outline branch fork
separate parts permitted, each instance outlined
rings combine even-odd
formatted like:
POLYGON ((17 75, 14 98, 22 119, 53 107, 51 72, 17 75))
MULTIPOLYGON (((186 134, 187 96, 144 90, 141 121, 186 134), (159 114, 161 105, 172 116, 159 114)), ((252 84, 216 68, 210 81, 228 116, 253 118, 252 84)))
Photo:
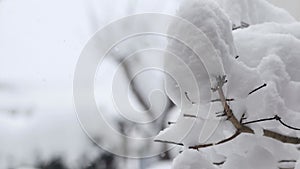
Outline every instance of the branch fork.
MULTIPOLYGON (((228 116, 227 117, 227 121, 228 119, 236 129, 236 132, 230 137, 218 142, 214 144, 213 143, 209 144, 205 144, 192 146, 189 148, 196 149, 220 144, 225 143, 235 138, 239 135, 243 133, 247 133, 254 134, 254 130, 244 124, 249 124, 249 122, 247 123, 242 123, 245 118, 245 112, 243 115, 241 119, 239 121, 233 113, 229 105, 228 104, 223 91, 223 87, 226 82, 227 82, 225 74, 224 76, 221 76, 217 77, 217 86, 211 89, 215 92, 218 92, 221 101, 224 108, 224 115, 228 116)), ((264 134, 263 135, 270 138, 283 142, 283 143, 300 144, 300 138, 296 137, 287 136, 276 132, 264 129, 263 130, 264 134)), ((285 123, 282 122, 280 117, 276 114, 272 119, 280 122, 284 125, 285 123)), ((265 84, 261 86, 265 87, 267 85, 265 84)), ((288 127, 292 129, 295 127, 288 127)), ((255 91, 258 90, 257 88, 255 91)), ((261 88, 263 87, 258 87, 261 88)))
MULTIPOLYGON (((252 123, 253 123, 270 120, 277 120, 283 125, 291 129, 298 130, 300 130, 300 129, 293 127, 290 126, 283 122, 279 116, 277 115, 271 118, 256 120, 248 122, 242 122, 245 118, 245 112, 242 116, 241 119, 238 120, 227 103, 228 99, 226 99, 223 91, 223 87, 226 82, 227 82, 225 74, 224 76, 218 76, 216 80, 217 80, 217 86, 211 88, 211 90, 218 93, 224 109, 222 112, 218 112, 223 116, 226 116, 227 118, 232 124, 235 128, 236 129, 235 133, 231 136, 227 138, 216 143, 198 144, 200 145, 191 146, 188 148, 199 150, 197 149, 208 147, 225 143, 230 141, 234 139, 238 136, 243 133, 254 134, 254 130, 247 126, 245 125, 252 123)), ((300 144, 300 138, 286 135, 269 130, 265 129, 263 129, 263 136, 271 138, 279 141, 285 143, 296 144, 300 144)), ((178 145, 184 145, 181 143, 175 143, 166 141, 158 140, 154 140, 158 142, 170 143, 178 145)), ((261 86, 263 87, 256 88, 254 92, 260 89, 261 88, 266 86, 266 84, 265 84, 261 86)))

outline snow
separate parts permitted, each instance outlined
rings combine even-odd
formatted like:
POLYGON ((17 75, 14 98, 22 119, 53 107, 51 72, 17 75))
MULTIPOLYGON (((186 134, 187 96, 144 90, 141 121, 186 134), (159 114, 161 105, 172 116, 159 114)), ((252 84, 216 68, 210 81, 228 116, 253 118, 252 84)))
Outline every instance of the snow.
POLYGON ((235 57, 235 49, 233 45, 233 39, 230 33, 231 31, 231 25, 226 16, 222 12, 216 3, 212 1, 196 1, 194 0, 185 2, 183 6, 181 6, 177 13, 178 16, 190 22, 204 33, 204 37, 201 35, 198 37, 194 35, 193 29, 180 24, 176 21, 169 26, 169 34, 185 34, 185 43, 191 45, 189 46, 184 45, 176 41, 170 39, 166 50, 175 54, 180 58, 166 57, 165 62, 165 69, 171 74, 172 78, 176 80, 177 84, 168 78, 166 82, 166 90, 170 98, 178 105, 182 104, 181 108, 189 107, 190 103, 185 98, 184 92, 187 92, 191 100, 197 103, 205 103, 210 97, 210 93, 207 89, 211 87, 209 83, 210 81, 207 75, 214 76, 223 75, 223 65, 219 63, 221 58, 226 57, 235 57), (189 91, 192 88, 199 88, 200 93, 189 91), (181 93, 177 92, 177 85, 180 87, 181 93), (202 52, 197 56, 194 52, 198 51, 202 52), (195 76, 192 79, 191 76, 195 76))
MULTIPOLYGON (((221 11, 216 4, 205 1, 191 1, 182 6, 177 14, 191 20, 210 38, 217 50, 224 50, 228 52, 222 52, 222 61, 228 81, 226 86, 228 98, 233 98, 236 100, 230 103, 231 108, 239 119, 243 113, 246 113, 248 120, 270 117, 272 117, 276 114, 286 119, 288 123, 294 124, 293 120, 289 120, 288 116, 298 111, 299 104, 293 104, 297 98, 296 94, 291 92, 299 90, 296 86, 298 86, 298 67, 300 59, 299 56, 300 52, 298 46, 299 31, 297 31, 298 23, 294 23, 289 14, 265 2, 258 1, 248 2, 250 6, 256 6, 255 10, 263 10, 268 11, 265 20, 256 21, 255 25, 251 25, 250 28, 234 31, 233 35, 230 30, 225 31, 219 37, 218 30, 213 21, 206 23, 204 19, 200 17, 202 22, 197 23, 197 20, 193 19, 192 14, 206 17, 209 10, 211 8, 217 11, 221 11), (266 87, 248 96, 248 93, 266 82, 266 87), (276 21, 272 20, 274 11, 277 11, 283 21, 276 21), (226 48, 218 44, 223 41, 231 48, 226 48), (234 51, 236 45, 238 59, 234 59, 234 51), (185 6, 189 9, 197 9, 197 13, 191 10, 185 12, 185 6), (232 35, 234 37, 234 44, 230 40, 232 35), (267 23, 272 21, 274 23, 267 23), (209 30, 214 28, 211 32, 209 30)), ((192 105, 192 108, 185 108, 185 104, 192 104, 186 101, 183 105, 180 105, 180 98, 184 99, 184 94, 178 95, 178 89, 171 86, 168 93, 173 100, 181 109, 181 114, 191 114, 203 117, 202 114, 207 114, 204 104, 192 94, 197 92, 192 91, 188 92, 190 100, 200 104, 200 106, 192 105)), ((160 139, 164 139, 163 135, 169 135, 165 138, 175 141, 180 141, 177 139, 173 139, 171 134, 166 134, 168 129, 174 134, 173 128, 189 131, 191 127, 191 122, 186 123, 190 125, 185 125, 181 121, 188 120, 179 118, 180 123, 172 126, 157 137, 160 139)), ((199 62, 197 72, 201 86, 200 90, 200 97, 204 95, 207 99, 209 95, 204 93, 210 91, 207 82, 210 80, 201 77, 205 72, 199 62)), ((171 41, 167 49, 176 48, 182 60, 190 60, 192 56, 171 41)), ((282 130, 282 126, 276 123, 262 123, 263 127, 282 130)), ((211 105, 213 111, 222 110, 220 106, 211 105)), ((199 133, 202 127, 203 119, 196 128, 199 133)), ((245 1, 235 2, 237 8, 240 3, 245 5, 245 1)), ((228 14, 226 7, 219 3, 222 8, 228 14)), ((176 76, 181 80, 187 81, 187 78, 176 76)), ((208 15, 218 23, 214 15, 208 15)), ((226 20, 226 16, 215 15, 226 20)), ((184 141, 185 142, 194 143, 195 140, 184 141)), ((227 28, 226 24, 222 26, 227 28)), ((179 88, 185 91, 185 88, 179 88)), ((193 61, 191 65, 196 63, 193 61)), ((167 59, 166 64, 169 64, 167 59)), ((196 121, 195 125, 199 124, 196 121)), ((212 97, 218 97, 217 95, 212 97)))
POLYGON ((177 21, 170 25, 169 34, 185 34, 185 43, 191 46, 185 46, 174 40, 170 40, 166 50, 176 54, 179 58, 170 57, 166 57, 165 62, 165 69, 169 72, 170 76, 166 77, 166 91, 169 97, 181 110, 181 116, 182 118, 185 114, 199 116, 206 121, 197 119, 194 123, 190 121, 194 119, 179 118, 178 123, 170 127, 171 133, 175 133, 179 130, 182 132, 190 131, 189 135, 183 139, 175 138, 169 138, 172 136, 176 137, 174 134, 168 134, 168 136, 163 136, 166 132, 160 134, 156 139, 163 139, 163 138, 177 142, 182 140, 186 145, 191 145, 197 142, 204 142, 208 140, 218 126, 220 119, 216 119, 214 115, 216 112, 223 111, 220 103, 211 104, 210 99, 218 97, 211 92, 210 88, 216 85, 216 77, 224 75, 224 68, 221 60, 235 57, 236 52, 233 43, 233 38, 231 32, 231 24, 227 17, 216 3, 212 1, 188 1, 178 9, 177 15, 185 19, 190 22, 200 30, 205 35, 196 36, 192 29, 185 26, 181 26, 177 21), (198 51, 200 53, 195 53, 191 49, 198 51), (203 128, 202 133, 198 131, 203 128), (204 123, 204 125, 197 125, 204 123), (188 137, 193 135, 193 137, 188 137))
MULTIPOLYGON (((224 51, 218 55, 221 59, 221 64, 229 82, 224 87, 227 98, 234 98, 234 102, 228 102, 238 120, 244 113, 247 121, 273 117, 277 115, 281 117, 283 121, 290 125, 299 127, 299 100, 300 82, 299 78, 300 52, 299 44, 300 25, 289 13, 262 0, 232 0, 228 1, 216 0, 219 5, 203 0, 185 2, 176 14, 189 20, 205 33, 215 47, 217 52, 224 51), (242 21, 250 24, 250 27, 233 31, 227 26, 231 23, 238 26, 242 21), (217 11, 223 11, 224 15, 208 15, 212 8, 217 11), (218 32, 218 21, 224 19, 223 24, 224 32, 218 32), (267 86, 249 95, 252 90, 266 83, 267 86), (193 15, 198 15, 199 22, 193 15), (235 59, 235 54, 240 57, 235 59), (234 38, 231 43, 230 37, 234 38), (216 16, 222 19, 215 19, 216 16)), ((209 74, 197 60, 193 59, 191 52, 170 40, 168 49, 176 51, 181 59, 187 63, 195 73, 201 87, 196 91, 192 88, 188 89, 182 87, 179 91, 180 82, 176 88, 173 82, 167 85, 167 92, 180 109, 181 113, 175 124, 162 131, 156 138, 162 140, 184 143, 185 147, 206 143, 215 143, 231 135, 235 130, 228 121, 221 120, 209 137, 204 141, 199 141, 199 133, 203 132, 205 127, 205 121, 216 118, 206 116, 210 107, 216 112, 223 108, 213 104, 208 106, 205 99, 218 98, 215 94, 209 95, 211 76, 204 76, 205 73, 209 74), (182 91, 188 91, 189 99, 197 104, 186 101, 182 91), (193 114, 196 118, 183 117, 183 114, 193 114), (200 99, 196 96, 198 91, 200 95, 200 99), (203 101, 201 96, 205 96, 203 101)), ((299 159, 299 152, 294 145, 286 145, 273 139, 263 137, 263 129, 267 129, 292 136, 300 136, 299 132, 290 129, 275 121, 250 124, 249 126, 254 130, 255 135, 243 134, 228 143, 203 150, 207 155, 213 157, 217 155, 226 157, 225 163, 220 168, 277 168, 278 161, 285 159, 299 159)), ((173 161, 173 168, 193 167, 196 163, 200 166, 202 158, 195 159, 193 150, 186 150, 173 161)), ((184 75, 175 80, 189 80, 184 75)), ((165 64, 173 64, 175 63, 166 59, 165 64)), ((175 67, 180 69, 180 65, 175 67)), ((185 31, 180 29, 176 31, 185 31)))
POLYGON ((295 166, 295 169, 300 169, 300 160, 298 160, 295 166))
MULTIPOLYGON (((298 105, 294 101, 299 97, 295 94, 298 90, 299 78, 298 67, 300 59, 298 56, 300 52, 298 46, 300 45, 299 40, 299 34, 294 28, 298 26, 298 23, 281 25, 277 23, 263 23, 265 24, 255 25, 247 29, 236 31, 234 34, 236 45, 240 55, 241 55, 240 60, 248 66, 258 71, 260 76, 267 84, 266 88, 256 93, 256 96, 248 96, 246 104, 248 112, 254 112, 249 116, 254 115, 252 119, 270 116, 277 114, 283 117, 287 120, 291 114, 298 114, 295 112, 299 112, 298 105), (249 50, 249 46, 246 46, 246 44, 250 45, 252 50, 249 50), (260 98, 261 102, 256 101, 260 98), (268 33, 267 30, 271 30, 268 33)), ((292 121, 288 121, 289 125, 293 123, 292 121)))
POLYGON ((233 24, 238 25, 236 26, 240 25, 240 22, 243 21, 252 25, 259 24, 266 22, 288 23, 295 22, 295 19, 286 11, 280 8, 274 6, 268 2, 264 0, 216 0, 227 14, 231 20, 233 24))
POLYGON ((222 167, 224 169, 237 169, 241 168, 250 169, 256 168, 257 169, 272 169, 277 168, 277 162, 273 156, 269 151, 262 147, 258 146, 257 146, 252 149, 244 156, 239 155, 235 154, 229 157, 226 161, 222 167))
MULTIPOLYGON (((179 60, 165 60, 166 65, 176 77, 183 90, 178 92, 178 86, 172 81, 167 81, 166 88, 168 94, 177 105, 170 116, 175 116, 180 113, 177 118, 171 117, 177 122, 160 133, 155 139, 166 140, 184 143, 185 147, 206 142, 215 142, 231 135, 234 129, 228 121, 212 116, 216 112, 223 111, 220 103, 209 104, 210 99, 218 98, 218 94, 209 92, 214 80, 210 78, 225 72, 228 82, 225 87, 227 97, 236 99, 230 105, 237 118, 246 113, 247 121, 280 115, 286 123, 299 128, 300 93, 300 24, 284 10, 276 7, 263 0, 216 0, 216 2, 200 0, 188 0, 179 9, 177 14, 192 23, 203 32, 206 38, 197 38, 183 27, 171 24, 170 31, 186 33, 193 50, 201 50, 212 46, 215 50, 203 51, 203 54, 214 54, 214 57, 198 58, 192 50, 171 39, 167 48, 178 56, 179 60), (249 23, 251 27, 231 32, 231 24, 239 25, 241 21, 249 23), (248 96, 249 91, 266 82, 266 87, 248 96), (194 89, 190 89, 192 80, 196 80, 199 92, 194 89), (200 59, 214 64, 206 68, 200 59), (183 114, 194 115, 198 118, 183 117, 183 114), (194 42, 205 39, 202 46, 194 42), (195 79, 190 80, 188 72, 194 75, 195 79), (180 67, 180 61, 185 62, 187 66, 180 67), (237 55, 241 56, 237 59, 233 59, 237 55), (211 131, 205 136, 207 130, 211 131)), ((1 98, 0 137, 0 168, 16 168, 35 164, 37 160, 45 162, 62 155, 62 161, 72 169, 85 164, 82 160, 93 161, 101 152, 98 147, 93 146, 78 124, 72 101, 72 78, 77 59, 84 44, 98 28, 122 16, 144 12, 158 12, 173 14, 179 2, 167 1, 163 3, 159 0, 138 2, 132 1, 130 6, 126 1, 92 1, 87 5, 82 1, 51 1, 39 2, 31 0, 27 1, 0 1, 0 47, 1 62, 0 72, 5 72, 0 75, 1 98), (15 115, 8 115, 8 112, 15 112, 15 115)), ((255 135, 241 135, 231 142, 203 151, 185 150, 177 156, 172 165, 174 169, 197 168, 217 168, 211 163, 226 160, 222 168, 276 168, 275 164, 281 159, 299 159, 300 152, 292 145, 286 145, 268 138, 261 137, 261 129, 265 128, 299 137, 300 133, 290 130, 274 121, 250 125, 255 131, 255 135)), ((106 138, 108 146, 119 149, 120 142, 119 138, 112 137, 93 116, 85 116, 89 121, 89 130, 95 137, 106 138)), ((112 94, 105 90, 100 90, 101 95, 97 100, 104 109, 113 113, 105 114, 111 121, 119 120, 117 112, 113 111, 111 103, 107 98, 112 94)), ((139 79, 145 86, 144 96, 153 90, 148 83, 162 89, 161 82, 156 83, 148 75, 139 79)), ((116 65, 107 62, 106 76, 99 79, 102 86, 111 86, 111 70, 116 65)), ((152 168, 169 168, 170 163, 153 165, 152 168)), ((144 146, 132 144, 130 148, 134 151, 138 151, 144 146)), ((141 133, 132 133, 134 137, 139 137, 141 133)), ((295 168, 300 169, 299 160, 295 168)), ((148 62, 152 59, 146 59, 141 62, 148 62)), ((140 47, 148 44, 139 43, 140 47)), ((136 48, 125 51, 129 53, 136 48)), ((155 78, 161 78, 158 74, 155 78)), ((161 100, 155 100, 157 104, 161 100)))
POLYGON ((165 161, 167 162, 158 162, 154 164, 147 168, 148 169, 171 169, 171 164, 173 164, 169 161, 165 161))
POLYGON ((172 165, 172 169, 216 169, 215 165, 214 167, 213 165, 204 154, 195 150, 185 150, 175 158, 172 165))

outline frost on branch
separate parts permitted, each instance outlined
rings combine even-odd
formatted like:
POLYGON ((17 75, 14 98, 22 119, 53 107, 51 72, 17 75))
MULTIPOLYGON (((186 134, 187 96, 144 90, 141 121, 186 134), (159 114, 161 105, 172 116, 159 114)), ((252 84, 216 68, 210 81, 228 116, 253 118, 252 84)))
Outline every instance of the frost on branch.
MULTIPOLYGON (((216 86, 217 82, 223 79, 223 74, 219 74, 219 80, 216 75, 216 83, 210 84, 209 75, 217 72, 206 72, 203 64, 192 52, 173 41, 169 42, 168 49, 178 55, 191 69, 196 76, 199 91, 189 87, 190 82, 180 67, 170 60, 165 61, 166 68, 170 68, 177 76, 178 83, 183 82, 184 89, 180 88, 171 80, 166 80, 166 89, 169 96, 180 109, 181 113, 177 121, 158 135, 155 139, 162 142, 167 141, 183 145, 187 148, 198 149, 208 147, 207 154, 219 153, 227 157, 222 168, 232 168, 234 162, 243 161, 245 165, 238 168, 273 168, 283 161, 295 160, 299 159, 299 153, 293 144, 300 144, 299 122, 300 118, 299 94, 300 90, 300 73, 299 69, 300 61, 300 25, 287 12, 277 8, 262 0, 229 0, 233 3, 217 0, 218 4, 211 1, 199 0, 191 1, 185 1, 178 11, 178 15, 190 21, 203 31, 216 49, 222 65, 225 71, 227 83, 216 86), (215 126, 219 119, 220 123, 207 140, 199 140, 202 130, 210 128, 206 126, 215 126), (231 24, 250 23, 249 27, 232 32, 231 24), (252 164, 247 163, 248 160, 256 161, 262 157, 258 154, 265 154, 268 159, 252 164), (207 116, 211 111, 218 112, 218 117, 211 117, 207 116), (241 144, 240 140, 244 141, 244 147, 239 147, 236 143, 241 144), (210 93, 212 87, 215 91, 211 96, 210 93), (213 125, 206 125, 207 120, 213 125), (199 92, 201 96, 192 95, 199 92), (210 112, 208 107, 212 108, 210 112)), ((170 25, 171 31, 187 31, 175 25, 170 25)))

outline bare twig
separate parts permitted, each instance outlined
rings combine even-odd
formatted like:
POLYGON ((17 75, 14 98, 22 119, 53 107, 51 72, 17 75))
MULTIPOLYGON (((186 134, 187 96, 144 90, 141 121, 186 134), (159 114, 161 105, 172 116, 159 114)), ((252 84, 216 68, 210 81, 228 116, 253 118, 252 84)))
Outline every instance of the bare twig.
POLYGON ((276 116, 271 118, 266 118, 255 120, 242 123, 243 125, 255 123, 267 121, 276 120, 276 116))
POLYGON ((183 143, 178 143, 170 141, 160 140, 154 140, 155 142, 159 142, 164 143, 173 144, 183 146, 183 143))
POLYGON ((280 163, 292 162, 295 163, 293 162, 297 162, 297 160, 281 160, 277 162, 280 163))
POLYGON ((168 122, 168 125, 175 124, 177 123, 175 122, 168 122))
POLYGON ((188 101, 192 103, 190 104, 195 104, 195 102, 194 102, 189 98, 188 93, 189 92, 185 92, 185 95, 188 101))
MULTIPOLYGON (((220 99, 215 99, 211 100, 211 102, 218 102, 222 100, 220 99)), ((229 101, 234 101, 234 99, 226 99, 226 101, 231 102, 229 101)))
POLYGON ((242 21, 240 26, 237 26, 233 25, 232 29, 234 32, 234 30, 246 28, 250 26, 251 25, 242 21))
POLYGON ((249 27, 251 25, 245 22, 241 21, 241 26, 245 28, 249 27))
POLYGON ((240 123, 244 122, 243 121, 243 120, 247 119, 246 114, 247 113, 243 113, 241 119, 240 118, 240 123))
POLYGON ((300 128, 293 127, 285 123, 280 119, 282 118, 279 118, 278 121, 283 125, 291 129, 296 130, 300 130, 300 128))
POLYGON ((226 113, 223 111, 218 112, 214 113, 218 116, 215 117, 221 117, 226 116, 226 113))
POLYGON ((184 114, 183 113, 183 117, 187 117, 196 118, 198 117, 196 115, 184 114))
POLYGON ((247 94, 249 95, 261 89, 262 88, 267 86, 267 84, 265 82, 264 84, 256 88, 247 94))
POLYGON ((219 76, 217 79, 217 84, 218 84, 215 88, 218 93, 220 97, 220 99, 224 108, 224 111, 228 119, 234 126, 237 130, 242 130, 243 128, 245 129, 243 130, 248 130, 248 132, 251 132, 248 128, 244 128, 241 123, 239 121, 234 115, 232 111, 226 101, 224 93, 222 88, 223 86, 226 82, 226 76, 219 76))
POLYGON ((242 133, 238 131, 236 131, 233 135, 227 138, 216 143, 201 144, 199 145, 191 146, 188 148, 194 149, 198 149, 212 146, 222 144, 232 140, 238 136, 238 135, 242 133))
POLYGON ((220 162, 213 162, 213 164, 219 166, 224 164, 225 162, 226 161, 222 161, 220 162))
POLYGON ((286 127, 287 127, 294 130, 300 130, 300 128, 293 127, 287 124, 280 119, 282 118, 277 115, 275 115, 275 116, 271 118, 267 118, 255 120, 243 123, 242 123, 243 125, 255 123, 267 121, 276 120, 280 122, 280 123, 286 127))

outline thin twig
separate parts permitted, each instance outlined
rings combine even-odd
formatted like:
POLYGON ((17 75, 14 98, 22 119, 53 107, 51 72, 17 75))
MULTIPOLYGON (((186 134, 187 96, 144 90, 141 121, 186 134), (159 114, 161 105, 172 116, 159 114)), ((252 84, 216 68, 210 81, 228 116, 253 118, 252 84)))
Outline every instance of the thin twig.
POLYGON ((196 115, 184 114, 183 113, 183 117, 187 117, 196 118, 198 117, 196 115))
POLYGON ((223 111, 218 112, 214 113, 216 114, 216 117, 221 117, 226 116, 226 113, 223 111))
POLYGON ((219 166, 224 164, 225 162, 226 161, 222 161, 220 162, 213 162, 213 164, 219 166))
POLYGON ((185 95, 188 101, 192 103, 190 104, 195 104, 195 102, 194 102, 189 98, 188 93, 189 92, 185 92, 185 95))
POLYGON ((300 128, 296 128, 288 125, 281 120, 281 118, 279 118, 278 121, 283 125, 291 129, 296 130, 300 130, 300 128))
MULTIPOLYGON (((211 102, 220 102, 222 100, 220 99, 215 99, 211 100, 211 102)), ((234 99, 226 99, 226 101, 231 102, 229 101, 234 101, 234 99)))
POLYGON ((233 26, 232 31, 242 28, 241 26, 233 26))
POLYGON ((246 28, 250 26, 251 25, 247 23, 242 21, 240 26, 237 26, 233 25, 232 30, 233 32, 234 30, 246 28))
POLYGON ((185 144, 181 143, 178 143, 170 141, 160 140, 153 140, 156 142, 165 143, 169 144, 173 144, 182 146, 185 144))
POLYGON ((247 94, 249 95, 261 89, 262 88, 267 86, 267 84, 265 82, 264 84, 256 88, 247 94))
POLYGON ((255 123, 267 121, 276 120, 280 122, 280 123, 286 127, 287 127, 294 130, 300 130, 300 128, 293 127, 287 124, 280 119, 282 118, 277 115, 275 115, 275 116, 271 118, 267 118, 255 120, 243 123, 242 123, 243 125, 255 123))
POLYGON ((198 149, 212 146, 222 144, 232 140, 238 136, 238 135, 242 133, 238 131, 236 131, 233 135, 227 138, 216 143, 201 144, 199 145, 191 146, 188 148, 193 149, 198 149))
POLYGON ((243 120, 247 119, 248 118, 244 116, 246 116, 246 113, 243 113, 241 119, 240 117, 240 121, 239 121, 242 125, 243 120))
POLYGON ((255 123, 267 121, 276 120, 276 117, 271 117, 273 118, 266 118, 255 120, 242 123, 243 125, 255 123))
POLYGON ((293 162, 297 162, 297 160, 281 160, 277 162, 280 163, 292 162, 295 163, 293 162))

